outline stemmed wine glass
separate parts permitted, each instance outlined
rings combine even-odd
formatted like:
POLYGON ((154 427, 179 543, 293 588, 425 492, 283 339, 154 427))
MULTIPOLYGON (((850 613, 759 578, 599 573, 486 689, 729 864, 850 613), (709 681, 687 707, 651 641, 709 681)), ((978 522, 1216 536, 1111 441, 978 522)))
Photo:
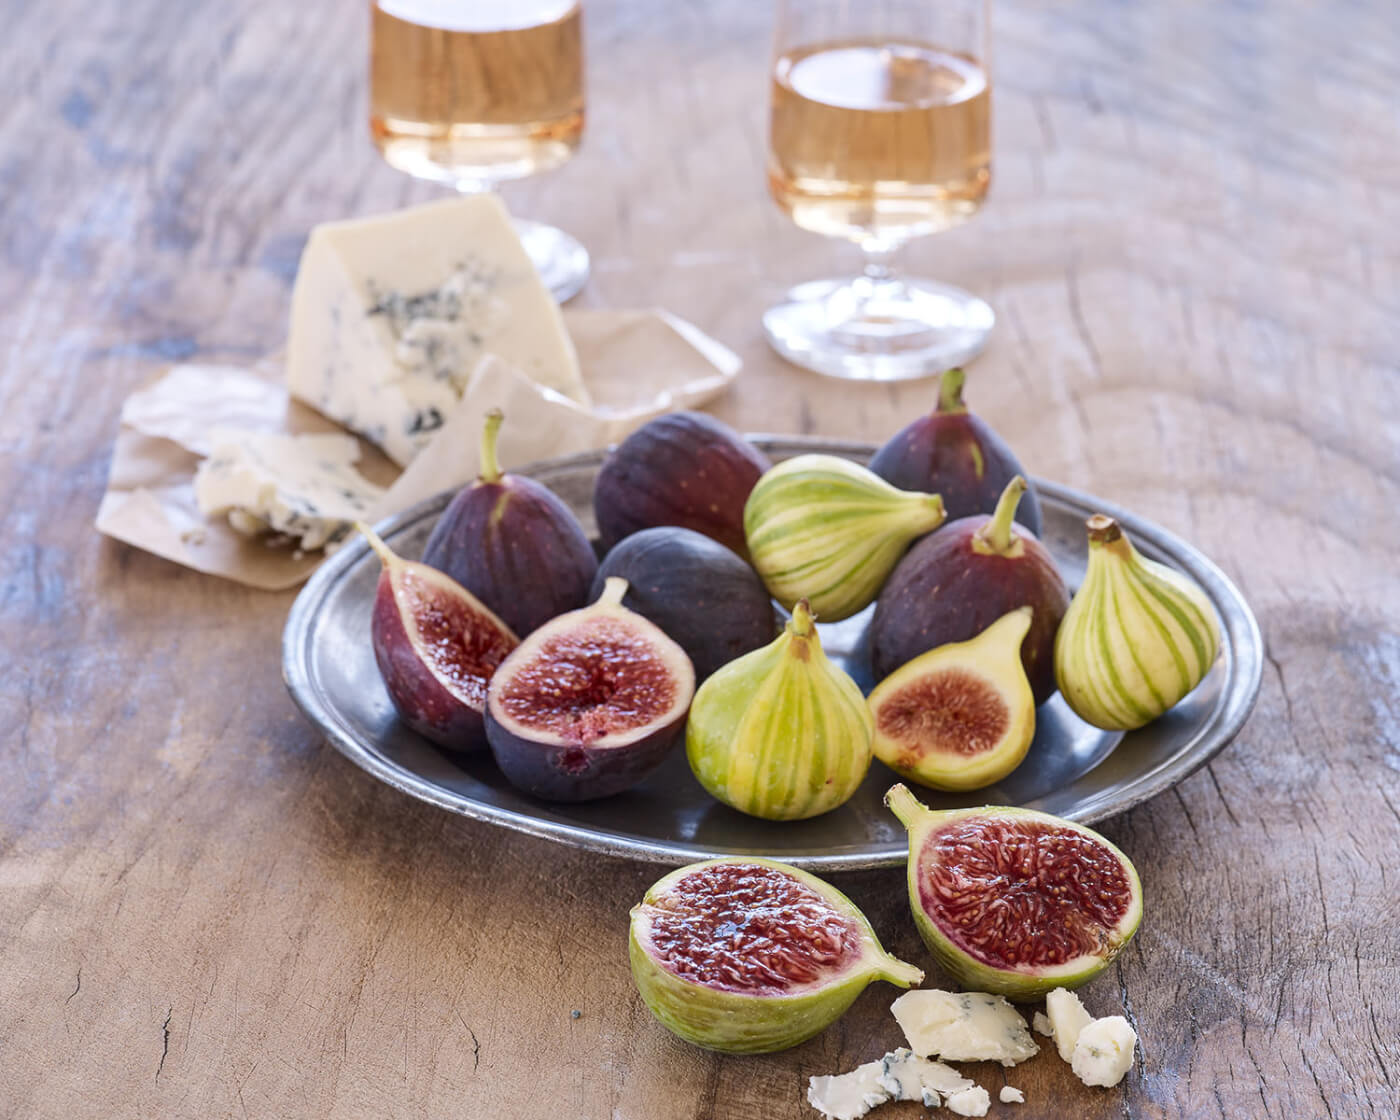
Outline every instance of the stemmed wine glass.
POLYGON ((983 300, 949 285, 899 275, 893 258, 906 242, 965 223, 981 206, 990 182, 990 84, 987 71, 988 0, 778 0, 771 96, 769 186, 773 198, 800 228, 856 242, 867 259, 861 276, 801 283, 762 318, 769 342, 788 360, 817 372, 847 379, 887 381, 928 375, 965 362, 982 350, 995 318, 983 300))
MULTIPOLYGON (((584 124, 584 71, 580 0, 371 0, 370 131, 377 148, 391 166, 419 178, 449 184, 464 192, 485 191, 504 181, 526 177, 561 165, 578 148, 584 124)), ((590 271, 587 250, 571 235, 543 223, 517 220, 515 228, 546 285, 561 303, 580 291, 590 271)))

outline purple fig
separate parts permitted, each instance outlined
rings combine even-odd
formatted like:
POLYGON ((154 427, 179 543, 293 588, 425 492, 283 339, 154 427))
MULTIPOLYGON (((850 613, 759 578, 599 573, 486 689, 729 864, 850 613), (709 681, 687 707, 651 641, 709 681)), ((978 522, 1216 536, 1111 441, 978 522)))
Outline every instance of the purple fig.
POLYGON ((631 534, 609 551, 600 566, 591 593, 596 598, 602 591, 607 578, 615 576, 627 579, 629 587, 622 604, 653 622, 685 650, 694 665, 697 681, 702 681, 723 665, 772 641, 778 631, 773 602, 757 573, 727 547, 692 530, 673 526, 661 526, 631 534))
POLYGON ((369 527, 359 526, 382 563, 371 619, 371 637, 375 658, 391 699, 402 720, 431 741, 449 750, 470 751, 485 746, 484 713, 488 680, 519 642, 509 627, 464 588, 436 569, 400 558, 369 527))
POLYGON ((772 465, 767 458, 731 428, 710 416, 695 412, 675 412, 660 416, 636 431, 610 453, 598 474, 593 503, 601 539, 607 549, 636 531, 667 524, 692 529, 725 545, 747 560, 748 556, 743 521, 745 503, 758 478, 772 465))
POLYGON ((597 566, 596 555, 578 519, 560 498, 536 480, 502 472, 497 455, 497 438, 504 415, 495 408, 487 414, 481 449, 481 476, 455 496, 439 520, 425 548, 423 562, 449 575, 496 613, 517 633, 525 636, 553 617, 585 605, 597 566))
MULTIPOLYGON (((1006 442, 984 421, 968 410, 961 397, 966 375, 961 368, 952 368, 941 374, 938 404, 933 412, 910 423, 890 439, 871 459, 869 469, 899 489, 941 494, 949 521, 979 514, 992 514, 1006 485, 1014 476, 1026 473, 1006 442)), ((1042 525, 1038 497, 1030 487, 1019 508, 1017 520, 1038 535, 1042 525)))
POLYGON ((1055 692, 1053 653, 1055 636, 1069 603, 1069 592, 1048 552, 1028 529, 1012 524, 1017 505, 1027 486, 1019 474, 1009 482, 992 516, 978 515, 952 521, 916 544, 897 565, 879 598, 870 629, 872 668, 880 680, 932 648, 974 638, 1006 614, 1026 605, 1033 608, 1033 620, 1021 647, 1021 659, 1037 705, 1055 692))
POLYGON ((509 781, 526 792, 550 801, 583 801, 612 795, 637 783, 658 765, 680 736, 695 687, 694 670, 684 651, 651 622, 621 605, 628 582, 615 577, 608 580, 600 600, 590 606, 558 617, 529 635, 498 668, 487 692, 486 734, 496 762, 509 781))

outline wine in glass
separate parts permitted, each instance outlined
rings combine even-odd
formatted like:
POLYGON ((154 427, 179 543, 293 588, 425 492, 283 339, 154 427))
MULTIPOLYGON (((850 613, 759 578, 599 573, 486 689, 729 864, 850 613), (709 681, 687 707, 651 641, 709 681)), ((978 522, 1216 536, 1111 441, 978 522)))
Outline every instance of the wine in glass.
POLYGON ((801 283, 763 317, 766 335, 779 354, 808 369, 841 378, 884 381, 928 375, 969 360, 981 350, 995 319, 988 304, 950 285, 900 276, 892 263, 904 243, 964 223, 979 210, 990 183, 990 84, 987 69, 987 0, 779 0, 771 93, 769 187, 775 202, 803 229, 856 242, 866 254, 865 270, 857 277, 801 283))
MULTIPOLYGON (((504 181, 526 177, 561 165, 578 148, 584 124, 584 68, 580 0, 371 0, 370 131, 377 148, 391 166, 419 178, 449 184, 464 192, 486 191, 504 181)), ((561 302, 576 294, 588 277, 589 257, 582 245, 568 233, 538 222, 516 221, 517 231, 547 286, 561 302)))

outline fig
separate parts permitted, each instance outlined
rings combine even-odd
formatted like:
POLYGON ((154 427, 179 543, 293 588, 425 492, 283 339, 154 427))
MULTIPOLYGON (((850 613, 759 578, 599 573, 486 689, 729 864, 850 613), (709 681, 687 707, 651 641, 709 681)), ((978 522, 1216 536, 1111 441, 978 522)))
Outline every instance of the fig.
POLYGON ((914 918, 925 943, 943 968, 968 989, 1003 995, 1016 1002, 1032 1002, 1056 987, 1077 988, 1106 968, 1136 933, 1142 914, 1142 887, 1133 865, 1117 847, 1089 828, 1045 813, 1010 807, 988 807, 932 811, 920 803, 904 785, 894 785, 884 800, 909 831, 908 889, 914 918))
POLYGON ((436 569, 401 558, 365 524, 357 525, 382 563, 371 619, 371 640, 376 661, 392 702, 403 722, 431 741, 452 751, 471 751, 485 746, 484 712, 488 682, 499 665, 518 644, 517 637, 507 625, 464 588, 436 569))
POLYGON ((857 683, 825 656, 806 600, 798 602, 784 633, 763 649, 748 654, 724 667, 700 687, 693 702, 686 734, 688 760, 698 781, 717 799, 748 815, 773 820, 799 820, 825 813, 847 802, 864 779, 871 761, 872 718, 857 683))
POLYGON ((1181 573, 1140 555, 1114 518, 1099 514, 1088 519, 1088 570, 1062 622, 1054 647, 1054 667, 1059 687, 1072 710, 1091 725, 1108 730, 1131 730, 1156 719, 1192 691, 1211 669, 1222 639, 1214 608, 1202 590, 1181 573))
POLYGON ((657 766, 678 738, 694 692, 694 671, 684 651, 655 625, 620 604, 628 588, 625 579, 609 578, 600 598, 591 606, 556 617, 525 638, 497 669, 487 690, 486 734, 493 756, 506 778, 519 789, 548 801, 583 801, 609 796, 635 784, 657 766))
MULTIPOLYGON (((938 401, 934 411, 910 423, 887 441, 869 462, 870 469, 891 484, 905 490, 937 492, 943 497, 949 521, 979 514, 992 514, 1007 483, 1015 476, 1026 474, 1007 443, 988 425, 968 409, 961 398, 966 376, 962 368, 952 368, 941 374, 938 401)), ((1038 536, 1041 531, 1041 511, 1033 486, 1023 499, 1017 517, 1020 522, 1038 536)))
POLYGON ((777 623, 771 598, 753 569, 726 546, 693 530, 666 526, 641 530, 625 538, 608 552, 595 578, 591 597, 598 597, 607 578, 617 576, 629 581, 623 605, 655 623, 684 649, 694 665, 697 681, 705 680, 721 666, 772 641, 777 623))
POLYGON ((905 778, 934 789, 957 791, 979 789, 1009 775, 1023 760, 1034 737, 1036 705, 1020 658, 1020 647, 1032 623, 1032 608, 1023 606, 1003 616, 975 638, 966 642, 945 644, 919 656, 887 677, 867 698, 875 728, 873 747, 876 757, 905 778))
POLYGON ((747 558, 743 519, 744 504, 758 479, 771 464, 767 458, 731 428, 711 416, 696 412, 682 411, 662 415, 635 431, 607 456, 595 483, 594 507, 601 540, 606 549, 641 529, 667 525, 689 528, 719 542, 747 558))
POLYGON ((492 609, 517 633, 525 636, 550 619, 586 604, 598 562, 587 535, 569 507, 544 485, 532 479, 502 472, 497 455, 497 439, 504 415, 495 408, 486 414, 481 450, 481 475, 452 499, 431 534, 424 551, 423 562, 446 573, 492 609))
POLYGON ((837 621, 853 615, 872 602, 911 541, 944 523, 943 503, 939 495, 900 491, 852 461, 831 455, 805 454, 782 462, 763 475, 749 497, 743 518, 753 564, 774 597, 789 609, 801 598, 825 621, 837 621))
POLYGON ((1027 486, 1019 475, 1008 484, 992 516, 978 515, 954 521, 919 543, 901 560, 880 596, 870 628, 872 668, 878 681, 926 651, 948 643, 968 641, 1011 610, 1029 605, 1034 611, 1031 627, 1021 647, 1021 658, 1037 705, 1055 692, 1053 657, 1055 636, 1069 603, 1069 592, 1045 547, 1025 527, 1012 525, 1017 505, 1027 486))
POLYGON ((633 976, 644 1002, 662 1024, 685 1040, 708 1049, 740 1053, 772 1052, 799 1044, 832 1024, 873 980, 882 979, 905 989, 923 979, 922 971, 885 953, 861 911, 838 890, 814 876, 776 861, 752 856, 710 860, 680 868, 655 883, 631 912, 629 954, 633 976))

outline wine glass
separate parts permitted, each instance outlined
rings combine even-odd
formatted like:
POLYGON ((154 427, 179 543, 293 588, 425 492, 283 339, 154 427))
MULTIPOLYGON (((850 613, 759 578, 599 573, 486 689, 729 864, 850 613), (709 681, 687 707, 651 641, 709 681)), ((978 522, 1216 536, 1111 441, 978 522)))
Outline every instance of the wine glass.
MULTIPOLYGON (((584 72, 580 0, 371 0, 370 132, 382 156, 392 166, 418 178, 450 184, 465 193, 489 190, 500 182, 529 176, 561 165, 578 147, 584 124, 584 72)), ((589 254, 574 237, 548 224, 516 220, 516 230, 547 286, 561 303, 580 291, 589 273, 589 254)))
POLYGON ((993 310, 983 300, 950 285, 899 276, 892 265, 897 251, 907 242, 966 222, 980 208, 990 182, 990 84, 987 72, 988 0, 778 0, 772 81, 768 181, 772 197, 800 228, 858 243, 867 258, 861 276, 801 283, 762 317, 766 335, 781 356, 812 371, 847 379, 885 381, 924 376, 965 362, 981 351, 994 322, 993 310))

